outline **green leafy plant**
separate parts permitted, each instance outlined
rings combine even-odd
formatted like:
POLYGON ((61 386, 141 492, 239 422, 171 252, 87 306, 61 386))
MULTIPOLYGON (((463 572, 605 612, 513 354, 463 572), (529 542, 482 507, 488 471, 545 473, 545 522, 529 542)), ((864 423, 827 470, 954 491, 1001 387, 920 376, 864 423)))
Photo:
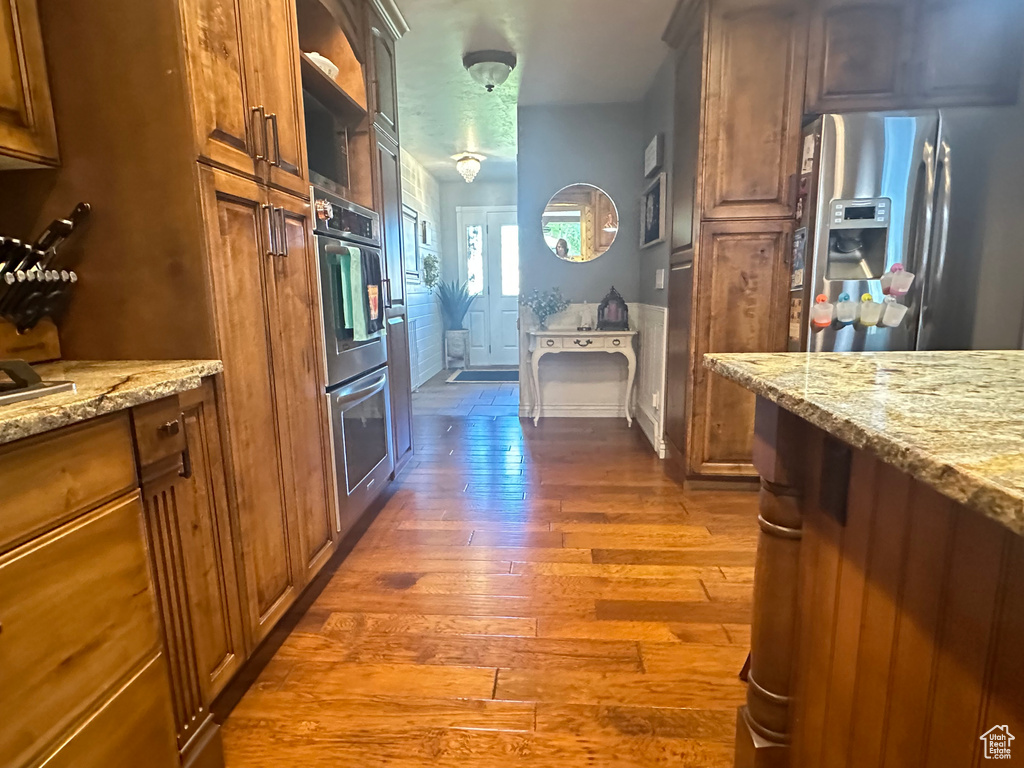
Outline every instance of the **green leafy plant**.
POLYGON ((422 279, 425 286, 429 289, 433 289, 439 284, 440 272, 440 267, 438 255, 433 254, 426 254, 423 259, 422 268, 422 279))
POLYGON ((469 294, 468 283, 459 284, 454 280, 448 283, 440 282, 437 289, 437 294, 442 314, 447 330, 465 330, 462 324, 474 298, 469 294))
POLYGON ((523 306, 529 307, 544 326, 548 317, 568 309, 569 303, 562 294, 558 287, 542 292, 536 289, 529 293, 520 295, 519 303, 523 306))

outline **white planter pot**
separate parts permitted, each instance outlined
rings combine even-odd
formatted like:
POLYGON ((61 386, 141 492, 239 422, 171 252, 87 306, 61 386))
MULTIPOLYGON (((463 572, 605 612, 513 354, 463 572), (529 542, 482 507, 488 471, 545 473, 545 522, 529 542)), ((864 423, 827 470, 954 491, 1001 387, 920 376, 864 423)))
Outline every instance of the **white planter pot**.
POLYGON ((468 330, 447 330, 445 334, 445 362, 446 368, 470 368, 470 339, 468 330))

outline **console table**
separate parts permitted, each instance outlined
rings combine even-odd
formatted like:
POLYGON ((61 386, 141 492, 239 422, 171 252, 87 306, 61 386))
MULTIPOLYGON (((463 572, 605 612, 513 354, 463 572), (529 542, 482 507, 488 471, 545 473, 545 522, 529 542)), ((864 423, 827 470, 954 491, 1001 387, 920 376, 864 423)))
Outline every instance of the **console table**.
POLYGON ((535 394, 535 400, 533 420, 535 426, 538 424, 542 408, 539 369, 540 360, 546 355, 567 352, 577 352, 621 354, 626 358, 628 369, 625 396, 625 411, 628 426, 632 426, 631 401, 636 372, 636 355, 634 347, 637 331, 585 331, 563 330, 534 330, 528 332, 530 362, 535 394))

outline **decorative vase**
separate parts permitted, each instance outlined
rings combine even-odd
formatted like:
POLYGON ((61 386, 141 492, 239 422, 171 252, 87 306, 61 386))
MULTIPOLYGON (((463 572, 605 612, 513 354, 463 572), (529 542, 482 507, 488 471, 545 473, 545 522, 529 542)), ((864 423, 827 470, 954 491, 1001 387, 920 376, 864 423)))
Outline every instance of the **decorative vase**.
POLYGON ((470 368, 470 342, 468 330, 447 330, 445 334, 445 368, 452 368, 451 362, 458 363, 453 367, 462 368, 470 368))

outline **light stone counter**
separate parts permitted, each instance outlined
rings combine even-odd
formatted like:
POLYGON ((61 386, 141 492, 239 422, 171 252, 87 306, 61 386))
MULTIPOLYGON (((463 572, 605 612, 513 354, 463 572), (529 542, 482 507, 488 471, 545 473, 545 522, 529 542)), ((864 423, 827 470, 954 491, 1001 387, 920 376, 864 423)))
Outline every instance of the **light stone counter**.
POLYGON ((767 399, 856 448, 862 448, 954 500, 1024 535, 1024 352, 962 352, 715 354, 705 355, 704 366, 767 399))
POLYGON ((76 384, 77 391, 53 394, 0 407, 0 445, 134 406, 199 387, 202 378, 222 372, 222 363, 216 360, 177 360, 173 361, 115 361, 83 362, 69 361, 32 366, 47 381, 70 380, 76 384))

